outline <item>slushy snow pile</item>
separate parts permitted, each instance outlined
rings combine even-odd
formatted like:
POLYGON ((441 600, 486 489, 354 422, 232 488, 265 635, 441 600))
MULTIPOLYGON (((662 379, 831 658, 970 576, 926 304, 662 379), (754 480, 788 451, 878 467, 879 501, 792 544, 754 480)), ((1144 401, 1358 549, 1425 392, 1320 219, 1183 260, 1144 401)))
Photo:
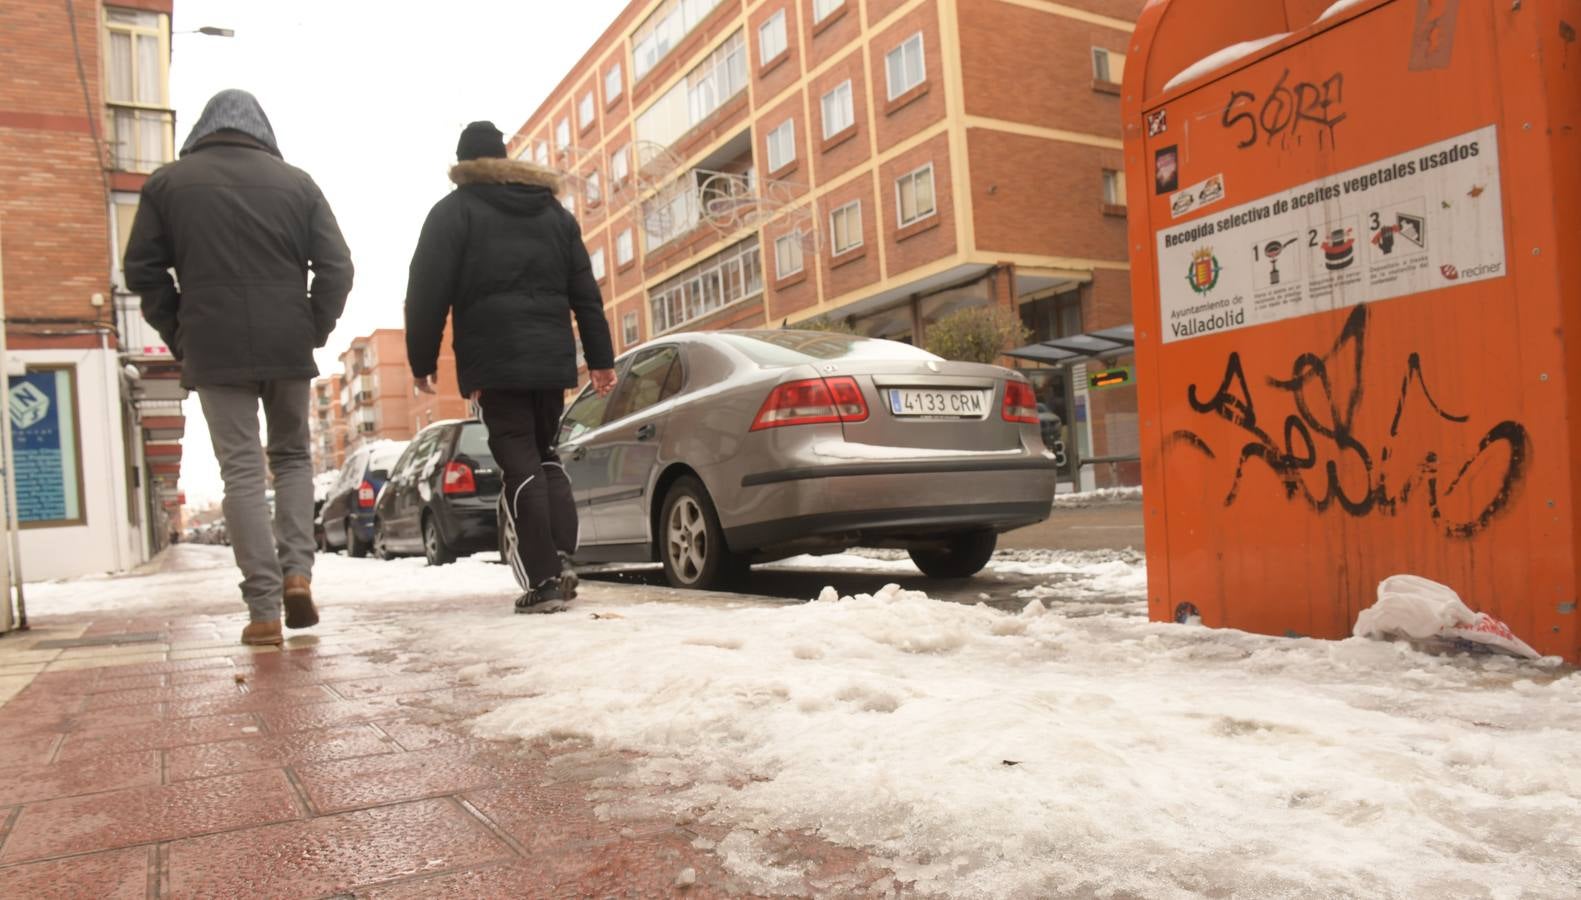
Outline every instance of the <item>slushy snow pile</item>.
MULTIPOLYGON (((854 597, 832 588, 811 602, 656 602, 640 587, 627 600, 581 601, 566 615, 513 617, 504 608, 511 579, 501 567, 471 560, 438 570, 404 562, 322 558, 314 580, 320 595, 368 598, 340 611, 429 665, 488 676, 489 685, 517 695, 471 723, 480 736, 582 741, 604 752, 633 751, 630 768, 592 785, 607 815, 660 815, 711 824, 725 833, 714 849, 733 872, 770 892, 792 885, 797 864, 773 850, 773 833, 800 829, 871 854, 921 893, 954 897, 1574 897, 1581 880, 1581 677, 1549 660, 1427 655, 1402 642, 1288 639, 1146 621, 1142 564, 1136 555, 1051 552, 998 558, 979 580, 986 590, 1008 566, 1046 573, 1046 585, 1016 613, 940 601, 894 587, 854 597), (1089 599, 1119 591, 1114 603, 1089 599)), ((37 586, 29 593, 36 616, 63 606, 121 611, 137 597, 240 611, 223 548, 190 548, 217 567, 37 586)), ((819 558, 837 585, 843 566, 900 565, 899 559, 819 558)))

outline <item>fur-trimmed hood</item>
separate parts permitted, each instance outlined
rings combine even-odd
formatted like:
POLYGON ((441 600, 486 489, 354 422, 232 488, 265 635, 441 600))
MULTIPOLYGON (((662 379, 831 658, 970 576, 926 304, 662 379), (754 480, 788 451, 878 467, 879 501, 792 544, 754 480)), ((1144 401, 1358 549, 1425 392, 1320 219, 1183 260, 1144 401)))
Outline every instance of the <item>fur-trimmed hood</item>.
POLYGON ((479 158, 455 164, 450 171, 450 180, 458 186, 479 185, 522 185, 546 188, 550 193, 558 195, 562 188, 562 179, 559 173, 525 160, 515 160, 496 158, 479 158))

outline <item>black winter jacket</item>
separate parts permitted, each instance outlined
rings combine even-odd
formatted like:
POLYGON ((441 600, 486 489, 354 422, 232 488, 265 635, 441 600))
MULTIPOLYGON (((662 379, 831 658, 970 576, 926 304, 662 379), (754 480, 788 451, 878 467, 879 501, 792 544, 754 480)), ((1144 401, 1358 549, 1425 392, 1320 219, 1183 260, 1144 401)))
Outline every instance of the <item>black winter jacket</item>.
POLYGON ((186 156, 157 170, 144 184, 124 263, 128 289, 142 296, 142 313, 182 363, 182 385, 189 388, 315 377, 314 348, 324 346, 342 311, 353 280, 353 264, 333 213, 311 176, 270 154, 259 142, 235 132, 219 132, 203 140, 186 156), (174 268, 180 288, 167 270, 174 268))
POLYGON ((487 158, 465 161, 451 168, 451 178, 459 187, 434 206, 424 224, 410 267, 405 312, 408 358, 414 377, 434 374, 447 315, 453 313, 454 345, 461 394, 487 389, 569 389, 578 381, 571 318, 573 313, 589 370, 613 367, 613 349, 599 291, 576 219, 554 198, 560 183, 554 173, 525 161, 487 158))

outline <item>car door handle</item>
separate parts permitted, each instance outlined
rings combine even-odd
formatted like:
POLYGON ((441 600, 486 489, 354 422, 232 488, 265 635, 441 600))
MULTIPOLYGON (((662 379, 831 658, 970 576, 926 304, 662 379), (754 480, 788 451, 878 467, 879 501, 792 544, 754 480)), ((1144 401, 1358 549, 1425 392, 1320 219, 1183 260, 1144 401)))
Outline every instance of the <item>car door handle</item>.
POLYGON ((656 434, 656 426, 650 423, 640 426, 636 431, 636 438, 640 441, 645 441, 653 438, 656 434))

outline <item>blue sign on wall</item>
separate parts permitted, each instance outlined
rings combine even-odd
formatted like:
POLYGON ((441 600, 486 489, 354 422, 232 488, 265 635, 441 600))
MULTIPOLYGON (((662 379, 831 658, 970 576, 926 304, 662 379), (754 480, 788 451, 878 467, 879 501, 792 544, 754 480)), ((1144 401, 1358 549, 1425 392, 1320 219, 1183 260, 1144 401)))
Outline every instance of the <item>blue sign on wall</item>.
POLYGON ((83 520, 80 490, 80 465, 75 404, 74 369, 32 369, 23 376, 12 378, 8 406, 12 434, 18 518, 22 524, 79 523, 83 520))

